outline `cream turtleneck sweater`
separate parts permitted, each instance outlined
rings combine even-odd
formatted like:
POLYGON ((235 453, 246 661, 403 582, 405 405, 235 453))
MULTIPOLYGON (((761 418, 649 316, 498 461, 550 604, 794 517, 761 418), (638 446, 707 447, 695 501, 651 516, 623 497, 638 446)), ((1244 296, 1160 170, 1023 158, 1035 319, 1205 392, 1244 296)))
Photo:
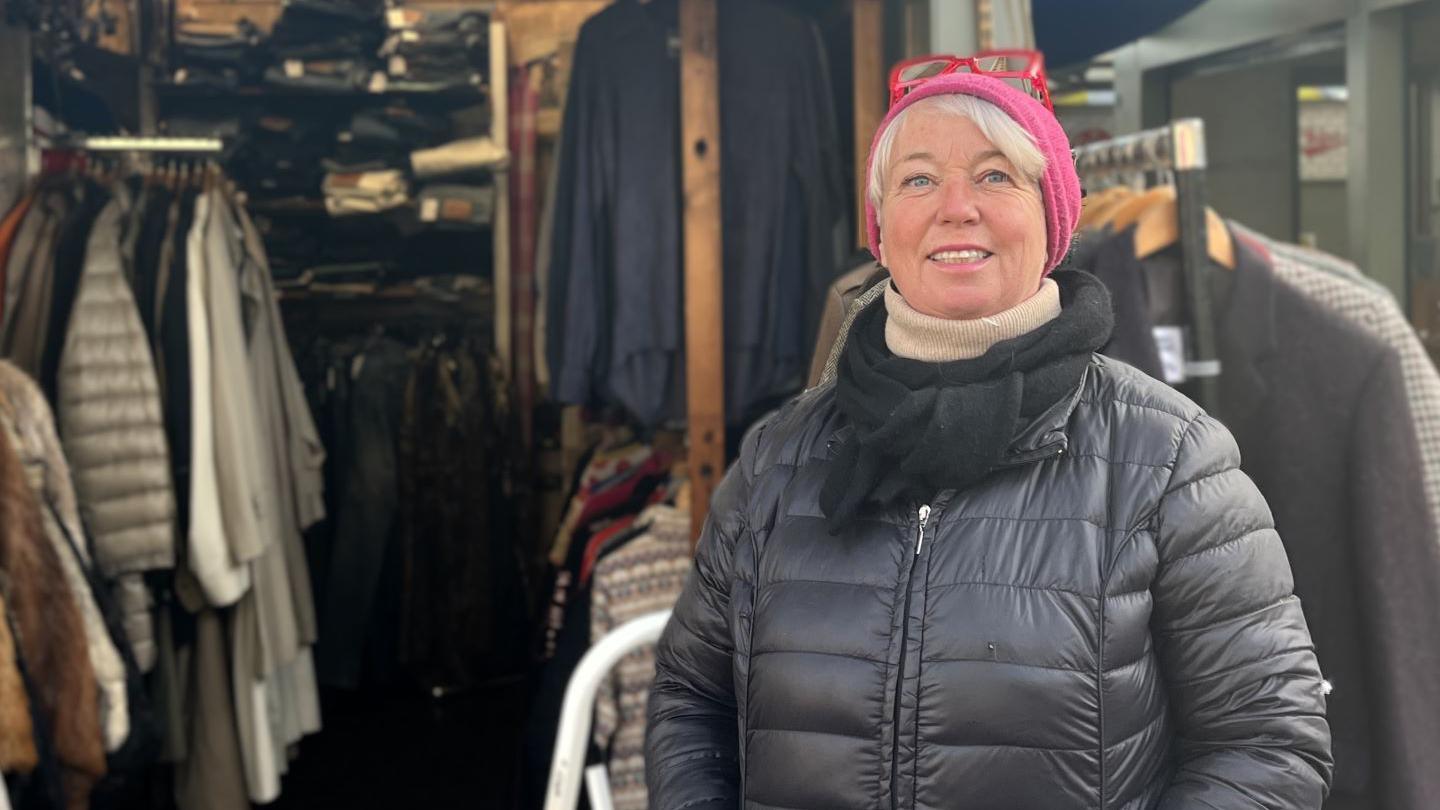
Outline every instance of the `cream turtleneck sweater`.
POLYGON ((1035 295, 1012 308, 988 317, 972 320, 949 320, 920 313, 909 305, 893 284, 887 284, 884 297, 887 312, 886 341, 890 350, 899 357, 934 363, 979 358, 997 343, 1026 334, 1054 320, 1061 312, 1059 289, 1054 279, 1046 278, 1035 295))

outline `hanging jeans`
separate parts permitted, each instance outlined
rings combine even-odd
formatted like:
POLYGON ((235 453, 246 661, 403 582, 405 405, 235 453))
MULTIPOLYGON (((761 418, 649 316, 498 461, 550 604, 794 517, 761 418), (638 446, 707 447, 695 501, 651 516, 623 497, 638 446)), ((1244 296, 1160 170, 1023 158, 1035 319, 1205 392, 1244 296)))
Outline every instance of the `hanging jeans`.
POLYGON ((397 449, 403 400, 412 365, 402 344, 383 338, 359 354, 348 366, 351 382, 346 433, 350 441, 347 467, 342 473, 341 499, 335 517, 336 528, 317 651, 317 671, 322 684, 351 688, 359 686, 385 559, 393 538, 399 506, 397 449))

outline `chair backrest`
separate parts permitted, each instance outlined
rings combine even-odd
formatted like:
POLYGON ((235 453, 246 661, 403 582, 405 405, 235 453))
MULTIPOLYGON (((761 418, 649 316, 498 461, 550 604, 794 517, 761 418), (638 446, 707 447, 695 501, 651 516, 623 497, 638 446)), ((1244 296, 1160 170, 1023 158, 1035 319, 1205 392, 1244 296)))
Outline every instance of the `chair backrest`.
MULTIPOLYGON (((625 656, 638 648, 657 642, 672 612, 668 610, 645 615, 621 625, 603 637, 587 651, 571 677, 564 696, 544 806, 545 810, 576 810, 585 768, 585 759, 597 693, 606 674, 625 656)), ((591 810, 614 810, 610 807, 599 807, 592 796, 591 810)))

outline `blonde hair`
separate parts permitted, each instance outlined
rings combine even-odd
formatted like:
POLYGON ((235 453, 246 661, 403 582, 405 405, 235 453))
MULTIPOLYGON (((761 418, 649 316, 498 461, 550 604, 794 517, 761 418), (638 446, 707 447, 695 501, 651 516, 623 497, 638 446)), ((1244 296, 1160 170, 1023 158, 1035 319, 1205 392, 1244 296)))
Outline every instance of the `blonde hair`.
POLYGON ((867 195, 878 216, 882 206, 886 175, 894 144, 903 123, 914 110, 924 106, 947 115, 970 120, 1028 182, 1038 184, 1046 167, 1046 157, 1037 145, 1031 133, 991 102, 972 96, 960 94, 946 94, 922 99, 899 113, 884 130, 876 144, 868 178, 867 195))

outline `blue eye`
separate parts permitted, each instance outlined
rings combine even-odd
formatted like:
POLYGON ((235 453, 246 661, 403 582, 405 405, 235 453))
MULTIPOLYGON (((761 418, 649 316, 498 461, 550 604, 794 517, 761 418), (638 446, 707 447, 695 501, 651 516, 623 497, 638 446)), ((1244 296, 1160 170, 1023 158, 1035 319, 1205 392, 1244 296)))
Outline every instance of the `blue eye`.
POLYGON ((1011 182, 1011 177, 1003 171, 999 170, 991 170, 982 175, 982 182, 990 184, 1001 184, 1011 182))
POLYGON ((923 175, 917 175, 907 178, 903 183, 904 186, 914 188, 923 188, 934 184, 930 177, 923 175))

